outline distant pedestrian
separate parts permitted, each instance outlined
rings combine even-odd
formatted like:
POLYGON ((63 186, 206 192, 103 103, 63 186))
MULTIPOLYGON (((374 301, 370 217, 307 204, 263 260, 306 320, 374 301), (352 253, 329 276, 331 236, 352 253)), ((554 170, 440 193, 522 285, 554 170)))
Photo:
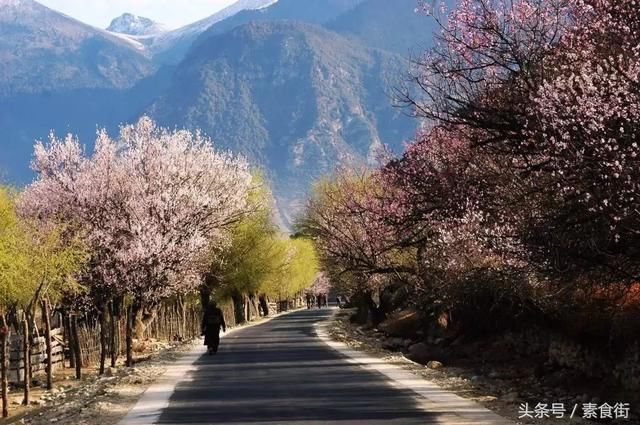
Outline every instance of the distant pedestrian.
POLYGON ((313 295, 309 293, 308 295, 307 293, 306 299, 307 305, 307 309, 311 309, 313 305, 314 299, 313 295))
POLYGON ((226 333, 226 325, 223 314, 220 308, 218 308, 214 300, 205 308, 203 319, 202 328, 202 333, 205 337, 204 344, 207 346, 209 355, 217 353, 220 340, 220 327, 226 333))
POLYGON ((341 308, 342 302, 341 296, 339 295, 337 295, 336 298, 336 303, 338 308, 341 308))

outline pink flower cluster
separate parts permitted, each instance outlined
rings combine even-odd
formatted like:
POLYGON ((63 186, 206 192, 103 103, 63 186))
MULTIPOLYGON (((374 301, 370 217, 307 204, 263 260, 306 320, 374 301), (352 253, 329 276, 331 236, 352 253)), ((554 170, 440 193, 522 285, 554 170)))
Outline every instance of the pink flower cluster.
POLYGON ((413 74, 421 96, 405 95, 423 128, 402 156, 356 182, 339 177, 325 194, 312 200, 308 210, 315 223, 321 223, 314 233, 326 263, 339 272, 366 276, 407 273, 429 281, 465 275, 466 271, 491 270, 509 275, 528 276, 521 282, 565 281, 632 282, 640 280, 640 140, 640 7, 636 0, 460 0, 452 11, 424 0, 419 9, 433 15, 441 27, 436 46, 415 60, 413 74))
POLYGON ((171 131, 157 127, 151 119, 144 117, 136 124, 122 127, 118 138, 113 139, 104 131, 99 132, 93 154, 85 155, 79 141, 70 136, 60 140, 51 134, 48 144, 36 144, 33 167, 40 177, 24 191, 20 207, 32 216, 55 217, 70 223, 76 232, 84 237, 92 251, 92 276, 96 276, 91 284, 115 296, 130 294, 146 302, 153 302, 181 291, 192 289, 198 282, 203 260, 212 247, 224 242, 226 225, 238 219, 245 211, 251 176, 246 162, 229 154, 217 152, 208 138, 185 130, 171 131))

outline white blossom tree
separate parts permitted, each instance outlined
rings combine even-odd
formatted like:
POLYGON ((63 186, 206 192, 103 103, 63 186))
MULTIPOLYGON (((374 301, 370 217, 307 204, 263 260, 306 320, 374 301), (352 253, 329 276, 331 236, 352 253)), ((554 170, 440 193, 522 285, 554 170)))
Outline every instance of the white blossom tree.
POLYGON ((131 299, 127 330, 127 362, 131 363, 131 342, 134 320, 140 310, 174 294, 194 289, 199 283, 203 257, 216 245, 224 242, 226 226, 238 220, 245 212, 251 179, 247 162, 230 154, 216 151, 211 141, 199 132, 193 133, 187 130, 171 131, 158 127, 149 117, 144 117, 136 124, 121 127, 119 138, 113 139, 103 130, 98 133, 94 153, 89 156, 84 153, 78 140, 70 136, 60 140, 51 134, 49 144, 37 143, 33 167, 40 177, 26 191, 22 200, 22 208, 34 215, 63 219, 84 236, 92 252, 89 284, 94 295, 104 304, 115 297, 127 296, 131 299))

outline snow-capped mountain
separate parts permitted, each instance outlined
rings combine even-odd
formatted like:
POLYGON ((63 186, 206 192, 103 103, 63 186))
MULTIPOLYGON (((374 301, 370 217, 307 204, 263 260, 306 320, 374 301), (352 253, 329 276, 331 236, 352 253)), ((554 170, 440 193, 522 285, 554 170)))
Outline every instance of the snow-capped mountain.
POLYGON ((279 0, 240 0, 208 17, 179 29, 173 32, 174 35, 184 35, 191 32, 199 33, 204 31, 214 24, 230 17, 245 10, 257 10, 265 8, 274 4, 279 0))
POLYGON ((0 0, 0 175, 20 185, 32 177, 27 170, 35 139, 43 139, 53 129, 59 136, 72 131, 90 149, 97 128, 104 127, 115 133, 119 124, 132 121, 146 112, 168 127, 200 128, 215 140, 218 146, 246 156, 270 178, 285 223, 298 210, 312 179, 331 171, 335 165, 365 164, 383 143, 396 151, 414 133, 415 123, 392 106, 387 95, 399 77, 405 75, 407 59, 401 57, 414 47, 420 49, 431 44, 430 28, 415 11, 415 0, 241 0, 213 15, 179 29, 161 32, 153 21, 127 14, 115 19, 108 29, 98 29, 40 5, 36 0, 0 0))
POLYGON ((124 88, 132 86, 138 80, 150 74, 154 70, 150 62, 131 41, 117 37, 106 31, 88 25, 48 8, 33 0, 0 0, 0 76, 0 97, 20 93, 34 93, 53 90, 89 88, 124 88))
POLYGON ((239 0, 229 6, 206 18, 172 31, 169 31, 152 38, 146 38, 142 41, 156 58, 163 63, 178 63, 197 38, 210 27, 241 12, 245 11, 258 10, 266 8, 278 2, 278 0, 239 0))
POLYGON ((168 31, 167 27, 148 18, 128 13, 124 13, 124 14, 112 20, 112 21, 107 30, 111 32, 135 36, 145 36, 163 33, 168 31))

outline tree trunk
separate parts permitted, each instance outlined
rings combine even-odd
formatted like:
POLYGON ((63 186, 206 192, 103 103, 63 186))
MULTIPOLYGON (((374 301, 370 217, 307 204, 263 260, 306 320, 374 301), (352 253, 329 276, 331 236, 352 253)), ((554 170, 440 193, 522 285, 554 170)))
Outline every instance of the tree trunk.
POLYGON ((133 335, 135 331, 135 323, 137 314, 140 309, 138 304, 135 300, 128 309, 127 319, 126 334, 126 367, 133 367, 133 335))
POLYGON ((260 316, 260 310, 257 302, 256 301, 256 295, 257 294, 253 293, 249 296, 249 299, 251 307, 251 318, 258 316, 260 316))
POLYGON ((181 294, 178 298, 180 312, 179 310, 181 321, 181 340, 186 340, 187 338, 187 328, 186 305, 183 297, 181 294))
POLYGON ((22 325, 23 329, 23 358, 24 380, 24 395, 23 404, 28 406, 30 402, 30 385, 31 381, 30 376, 30 348, 29 325, 26 313, 25 313, 22 325))
POLYGON ((0 333, 1 359, 1 381, 2 403, 2 417, 4 418, 8 417, 8 380, 9 360, 10 356, 9 351, 10 329, 7 323, 6 314, 0 315, 1 326, 0 333))
POLYGON ((121 299, 115 299, 111 301, 111 317, 110 324, 111 328, 110 337, 111 363, 111 367, 116 367, 118 357, 120 348, 120 323, 121 299))
POLYGON ((259 302, 262 312, 265 317, 269 315, 269 307, 266 295, 262 294, 264 295, 259 296, 259 302))
POLYGON ((371 323, 375 325, 379 324, 379 315, 377 307, 373 299, 370 291, 366 291, 354 297, 354 301, 356 302, 357 310, 351 318, 352 321, 361 324, 371 323))
POLYGON ((65 347, 68 347, 69 355, 69 368, 75 368, 75 356, 73 340, 73 336, 71 332, 71 323, 70 318, 68 313, 64 312, 63 315, 63 335, 64 339, 65 347))
POLYGON ((78 333, 77 314, 70 314, 71 333, 73 341, 72 347, 74 351, 75 365, 76 379, 80 380, 82 377, 82 373, 81 369, 82 365, 82 361, 81 348, 78 333))
POLYGON ((252 317, 251 305, 250 301, 250 297, 246 295, 243 296, 243 301, 245 308, 245 321, 247 322, 251 321, 252 317))
POLYGON ((51 332, 50 309, 49 302, 46 298, 42 302, 42 307, 43 321, 45 329, 46 360, 46 372, 47 376, 46 381, 46 388, 50 391, 53 387, 53 369, 52 347, 51 332))
POLYGON ((108 351, 107 342, 108 322, 107 324, 108 307, 105 305, 100 313, 100 357, 99 374, 103 375, 105 371, 105 366, 107 355, 107 349, 108 351))
MULTIPOLYGON (((139 306, 136 313, 134 317, 134 335, 136 339, 142 340, 145 338, 147 330, 151 324, 155 321, 158 316, 158 306, 147 307, 143 308, 139 306)), ((173 333, 168 336, 170 341, 175 335, 175 333, 173 333)), ((178 323, 178 329, 175 330, 179 333, 180 331, 180 323, 178 323)))
POLYGON ((134 324, 133 311, 132 313, 133 307, 129 306, 127 310, 126 323, 126 366, 130 368, 133 364, 132 351, 132 337, 134 330, 134 324))
POLYGON ((234 306, 234 310, 236 325, 239 325, 245 322, 245 307, 244 298, 243 294, 236 292, 233 293, 232 298, 234 306))

